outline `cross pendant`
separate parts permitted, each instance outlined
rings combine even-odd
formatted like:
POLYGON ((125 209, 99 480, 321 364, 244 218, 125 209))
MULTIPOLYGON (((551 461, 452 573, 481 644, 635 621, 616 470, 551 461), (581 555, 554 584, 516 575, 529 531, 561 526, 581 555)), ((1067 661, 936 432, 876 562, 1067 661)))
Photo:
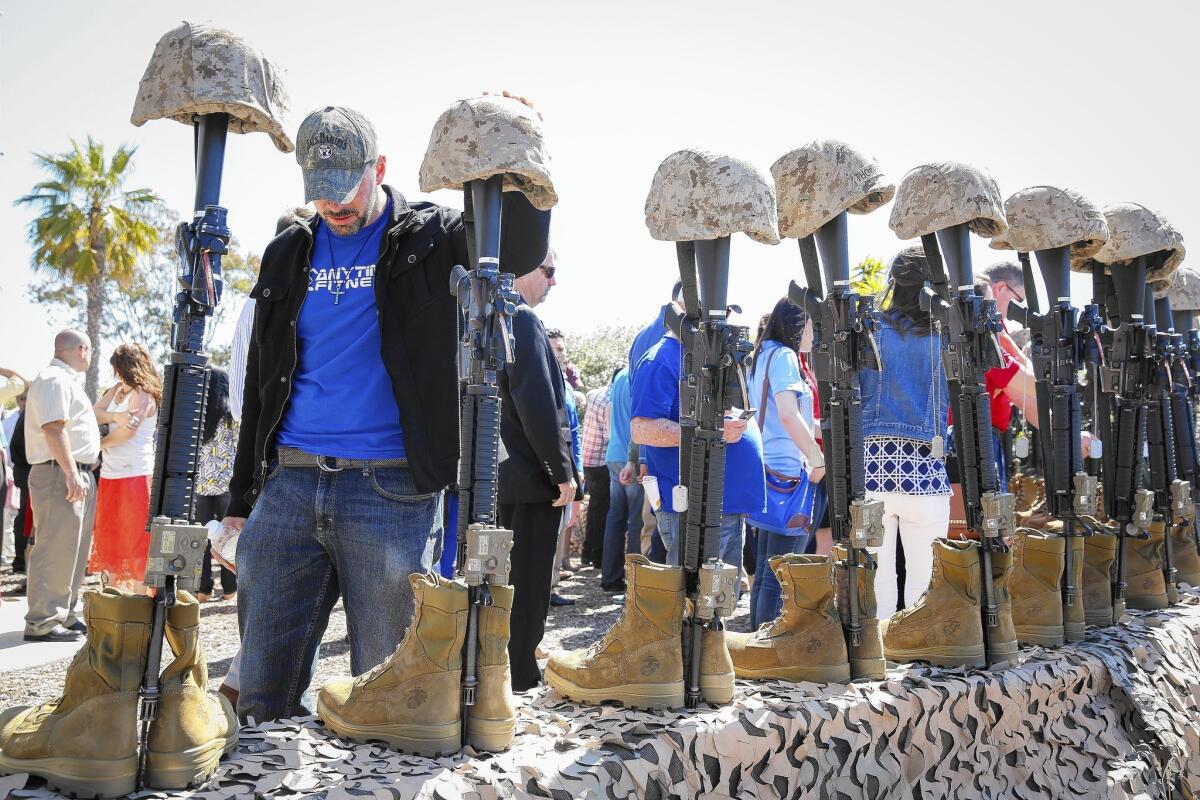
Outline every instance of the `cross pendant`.
POLYGON ((335 305, 338 305, 340 302, 340 296, 345 293, 343 289, 339 285, 334 287, 331 292, 335 298, 335 305))

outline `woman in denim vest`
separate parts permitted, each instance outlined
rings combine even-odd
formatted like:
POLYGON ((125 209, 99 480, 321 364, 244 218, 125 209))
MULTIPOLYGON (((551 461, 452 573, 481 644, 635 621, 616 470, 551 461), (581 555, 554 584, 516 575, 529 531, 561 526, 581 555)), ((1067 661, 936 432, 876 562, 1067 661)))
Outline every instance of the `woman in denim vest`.
POLYGON ((777 617, 781 607, 780 586, 768 563, 772 556, 803 552, 815 523, 813 505, 816 487, 825 475, 823 455, 813 433, 813 392, 800 369, 798 351, 811 346, 812 327, 806 313, 783 297, 767 318, 757 340, 749 382, 750 402, 758 406, 757 422, 762 433, 763 451, 769 502, 765 514, 750 514, 747 522, 755 531, 755 578, 750 601, 750 624, 752 629, 777 617))
POLYGON ((903 537, 906 564, 905 605, 913 603, 928 586, 932 568, 932 541, 947 534, 950 508, 950 486, 945 467, 944 453, 949 397, 943 367, 941 333, 932 327, 929 313, 921 310, 920 295, 931 272, 921 246, 903 249, 891 262, 877 339, 883 369, 861 371, 867 498, 884 501, 884 542, 877 554, 878 566, 876 585, 879 619, 888 618, 897 608, 896 537, 903 537))

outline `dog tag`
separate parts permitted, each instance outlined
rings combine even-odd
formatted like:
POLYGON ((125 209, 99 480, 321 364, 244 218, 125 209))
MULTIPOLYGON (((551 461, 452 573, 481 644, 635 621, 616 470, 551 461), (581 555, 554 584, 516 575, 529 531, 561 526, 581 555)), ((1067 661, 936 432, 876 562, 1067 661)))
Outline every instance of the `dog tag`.
POLYGON ((943 459, 945 455, 944 439, 940 434, 933 437, 931 444, 931 453, 934 458, 943 459))
POLYGON ((1013 443, 1013 451, 1016 458, 1024 459, 1028 457, 1030 449, 1030 443, 1028 438, 1022 435, 1016 438, 1013 443))

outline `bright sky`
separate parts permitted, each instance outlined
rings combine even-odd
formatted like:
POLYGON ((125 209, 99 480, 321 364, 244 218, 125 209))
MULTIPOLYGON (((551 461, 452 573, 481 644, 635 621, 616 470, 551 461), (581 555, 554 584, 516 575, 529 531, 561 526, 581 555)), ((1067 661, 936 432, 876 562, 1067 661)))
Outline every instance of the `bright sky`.
MULTIPOLYGON (((1200 214, 1194 147, 1200 117, 1194 49, 1199 13, 1196 4, 1160 1, 1067 3, 1023 0, 983 4, 928 0, 835 2, 565 2, 525 0, 449 3, 255 1, 39 3, 0 0, 0 349, 0 364, 33 373, 49 358, 56 321, 27 301, 29 211, 10 204, 40 179, 29 153, 63 150, 89 133, 111 147, 123 142, 139 146, 132 186, 148 186, 183 215, 190 209, 194 187, 190 129, 162 120, 135 129, 128 121, 136 88, 157 39, 182 19, 211 20, 244 36, 286 71, 293 133, 307 111, 330 103, 356 107, 374 121, 389 168, 388 182, 415 198, 417 170, 434 120, 452 100, 503 87, 529 95, 544 114, 559 202, 552 227, 562 281, 539 311, 547 323, 580 333, 605 323, 645 323, 662 302, 676 276, 673 246, 651 240, 643 223, 643 203, 655 168, 664 156, 687 145, 728 152, 767 168, 778 156, 815 138, 841 138, 874 157, 895 180, 920 162, 954 159, 988 167, 1005 195, 1032 184, 1073 186, 1101 205, 1128 200, 1159 210, 1188 238, 1200 214)), ((251 251, 262 252, 281 209, 302 199, 300 173, 293 156, 279 153, 262 133, 229 141, 222 198, 235 236, 251 251)), ((742 304, 750 325, 802 274, 795 242, 769 247, 738 236, 733 247, 730 301, 742 304)), ((851 257, 889 257, 900 245, 887 226, 888 208, 851 220, 851 257)), ((1001 257, 976 241, 977 270, 1001 257)), ((436 201, 460 206, 460 194, 439 191, 436 201)), ((1081 281, 1075 298, 1085 301, 1090 289, 1081 281)))

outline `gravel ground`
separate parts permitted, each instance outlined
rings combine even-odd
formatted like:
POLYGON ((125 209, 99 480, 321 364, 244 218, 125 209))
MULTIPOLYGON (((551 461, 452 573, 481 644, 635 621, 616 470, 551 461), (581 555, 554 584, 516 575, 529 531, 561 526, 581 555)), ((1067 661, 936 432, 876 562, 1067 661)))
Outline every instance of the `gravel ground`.
MULTIPOLYGON (((577 571, 571 578, 559 583, 559 594, 578 600, 575 606, 551 608, 542 647, 548 651, 558 648, 574 649, 584 647, 603 635, 620 614, 624 596, 609 595, 599 588, 599 569, 587 567, 577 571)), ((239 645, 236 604, 219 599, 205 604, 202 609, 202 637, 209 666, 210 688, 215 690, 220 684, 239 645)), ((70 659, 24 670, 0 673, 0 709, 16 705, 26 705, 54 698, 61 694, 65 671, 70 659)), ((343 607, 339 604, 333 612, 323 640, 314 685, 318 686, 329 678, 348 675, 350 660, 343 607)), ((0 589, 7 598, 14 590, 23 591, 24 576, 13 574, 8 566, 0 567, 0 589)), ((729 620, 730 630, 746 630, 748 625, 748 596, 744 593, 735 616, 729 620)), ((164 648, 163 664, 169 663, 169 648, 164 648)), ((97 580, 89 578, 87 582, 99 588, 97 580)))

